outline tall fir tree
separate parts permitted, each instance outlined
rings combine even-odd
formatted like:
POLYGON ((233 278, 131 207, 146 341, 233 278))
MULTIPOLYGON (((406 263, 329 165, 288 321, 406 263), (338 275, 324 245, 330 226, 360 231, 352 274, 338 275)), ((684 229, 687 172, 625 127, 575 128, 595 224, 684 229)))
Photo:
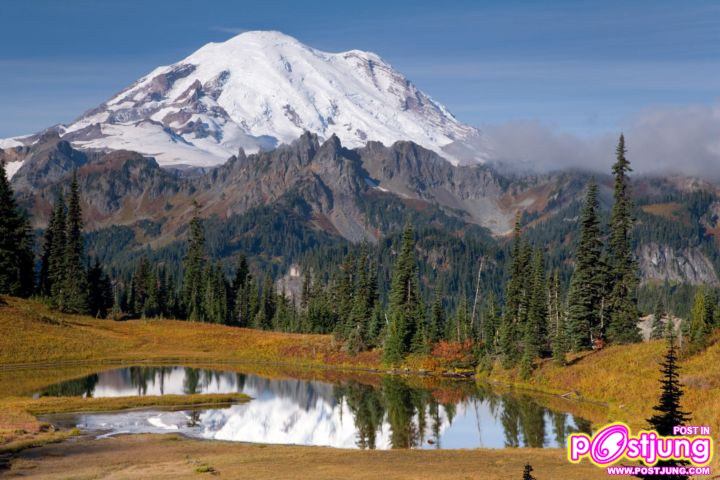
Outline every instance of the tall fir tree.
POLYGON ((63 261, 62 287, 56 300, 57 306, 62 312, 83 314, 88 312, 88 288, 84 257, 83 223, 77 172, 74 171, 69 193, 67 210, 65 247, 63 261))
POLYGON ((374 276, 375 267, 369 256, 369 247, 363 244, 356 260, 356 265, 355 269, 357 273, 355 283, 353 301, 348 328, 346 348, 350 351, 356 353, 369 347, 373 340, 370 336, 369 326, 375 306, 378 299, 374 276))
POLYGON ((547 287, 543 255, 541 249, 534 249, 530 267, 528 309, 526 322, 524 328, 522 367, 521 373, 526 377, 530 374, 534 360, 547 350, 547 287))
POLYGON ((711 333, 715 307, 714 302, 714 297, 708 287, 698 288, 695 296, 689 319, 685 321, 683 350, 685 354, 690 355, 698 352, 705 348, 709 341, 711 333))
POLYGON ((52 243, 49 248, 47 266, 47 287, 50 297, 52 305, 57 308, 61 292, 64 275, 64 263, 66 244, 66 226, 67 208, 63 196, 59 194, 53 209, 53 228, 52 243))
POLYGON ((530 282, 531 282, 528 306, 528 313, 525 333, 526 337, 525 344, 525 350, 529 352, 533 358, 540 356, 548 350, 547 333, 548 313, 547 296, 548 298, 547 281, 545 270, 543 251, 538 248, 534 250, 532 258, 530 282))
POLYGON ((50 277, 50 262, 54 245, 57 243, 64 243, 64 232, 61 239, 58 235, 60 217, 62 214, 63 228, 64 231, 64 205, 61 212, 57 212, 60 205, 60 197, 58 197, 51 211, 49 222, 43 236, 43 250, 41 256, 41 263, 37 290, 40 295, 47 297, 51 296, 51 289, 52 281, 50 277))
POLYGON ((602 260, 602 244, 600 226, 598 215, 599 205, 597 184, 593 180, 588 184, 587 192, 580 219, 581 231, 575 255, 575 268, 572 275, 568 296, 567 327, 567 339, 571 348, 576 351, 591 348, 593 340, 597 338, 602 338, 604 329, 601 320, 601 309, 604 303, 604 285, 601 272, 602 260))
POLYGON ((608 303, 610 318, 608 329, 608 338, 614 343, 629 343, 641 341, 640 331, 637 324, 639 316, 637 301, 637 289, 639 282, 636 263, 633 254, 631 240, 631 232, 634 224, 633 211, 633 204, 630 197, 628 173, 632 171, 630 164, 625 155, 626 151, 624 135, 621 134, 616 151, 616 161, 612 168, 614 179, 614 202, 611 214, 609 251, 610 255, 610 281, 612 286, 608 303))
MULTIPOLYGON (((665 317, 664 307, 662 299, 658 299, 655 306, 651 328, 650 338, 655 340, 660 339, 664 337, 666 328, 663 322, 663 318, 665 317)), ((668 323, 670 320, 668 318, 668 323)))
POLYGON ((498 349, 499 335, 499 331, 501 320, 501 309, 496 298, 495 294, 491 291, 488 296, 481 314, 480 333, 480 340, 483 346, 485 353, 489 355, 495 355, 498 349))
POLYGON ((430 320, 428 330, 428 337, 430 341, 434 343, 439 341, 443 337, 446 326, 445 311, 443 304, 442 290, 439 283, 435 290, 433 302, 431 307, 430 320))
POLYGON ((203 298, 204 277, 206 261, 205 254, 205 237, 202 222, 199 217, 197 204, 196 203, 194 215, 189 224, 189 229, 188 250, 183 263, 184 271, 182 291, 182 301, 185 312, 186 318, 193 321, 201 321, 204 317, 202 308, 203 302, 203 298))
POLYGON ((0 160, 0 294, 6 294, 24 297, 32 294, 34 287, 34 270, 33 237, 29 223, 15 202, 13 191, 6 173, 4 161, 0 160))
POLYGON ((104 271, 98 259, 95 259, 94 263, 88 270, 87 277, 88 290, 88 300, 89 314, 97 318, 106 318, 113 306, 114 299, 112 285, 110 278, 104 271))
MULTIPOLYGON (((647 420, 650 428, 660 436, 674 436, 674 427, 688 424, 690 420, 690 414, 682 409, 681 404, 682 397, 684 393, 679 380, 679 368, 677 362, 677 353, 673 335, 668 340, 668 348, 664 360, 661 365, 661 392, 658 403, 652 408, 656 413, 647 420)), ((673 460, 658 461, 655 466, 661 467, 684 466, 688 462, 673 460)), ((674 480, 686 480, 690 477, 683 475, 665 475, 663 479, 674 480)), ((638 475, 638 478, 650 479, 657 477, 653 475, 638 475)))
POLYGON ((415 255, 415 242, 413 228, 408 224, 404 231, 400 251, 394 267, 389 295, 388 316, 388 322, 384 344, 384 362, 393 365, 400 363, 406 354, 410 351, 419 326, 423 321, 423 315, 422 300, 420 295, 417 268, 417 261, 415 255))
POLYGON ((273 281, 271 276, 269 274, 265 276, 263 283, 258 310, 254 320, 254 327, 258 329, 270 329, 272 326, 272 321, 275 315, 277 304, 277 295, 273 281))
POLYGON ((354 251, 350 250, 345 257, 340 267, 336 283, 335 294, 335 303, 339 319, 335 328, 335 336, 342 340, 346 340, 352 330, 352 313, 354 302, 357 270, 354 251))
POLYGON ((245 255, 241 254, 238 259, 235 276, 232 286, 232 294, 234 299, 233 304, 233 319, 232 323, 236 325, 246 327, 250 325, 251 316, 250 307, 250 301, 252 277, 249 271, 249 266, 245 255))
POLYGON ((555 362, 563 366, 566 361, 566 355, 569 349, 567 339, 566 314, 561 300, 559 272, 557 268, 553 273, 549 283, 548 304, 548 326, 552 356, 555 362))
POLYGON ((223 324, 227 322, 228 313, 227 308, 228 306, 227 285, 224 273, 219 263, 214 264, 209 264, 204 275, 204 281, 202 303, 202 321, 213 323, 223 324))
POLYGON ((528 285, 526 281, 528 270, 530 247, 522 237, 520 218, 519 213, 516 218, 509 270, 505 290, 505 304, 500 331, 500 348, 504 367, 514 366, 522 358, 522 342, 524 338, 524 327, 527 317, 528 295, 528 285))

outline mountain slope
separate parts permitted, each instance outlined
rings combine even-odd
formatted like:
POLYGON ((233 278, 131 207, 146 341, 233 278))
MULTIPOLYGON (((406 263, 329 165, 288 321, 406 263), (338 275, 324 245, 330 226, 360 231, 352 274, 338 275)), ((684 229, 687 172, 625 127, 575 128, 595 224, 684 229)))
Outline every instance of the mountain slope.
MULTIPOLYGON (((155 158, 161 166, 183 164, 208 167, 222 163, 241 148, 250 153, 273 148, 282 143, 289 143, 307 130, 326 140, 335 134, 347 147, 361 147, 370 139, 389 145, 398 140, 412 141, 441 155, 455 164, 481 162, 487 154, 479 131, 458 121, 441 105, 416 88, 410 81, 375 54, 358 50, 331 54, 311 48, 280 32, 256 31, 243 33, 223 43, 210 43, 176 64, 157 68, 106 102, 86 113, 69 125, 56 127, 63 138, 84 149, 132 150, 155 158)), ((13 141, 34 141, 30 137, 13 141)))

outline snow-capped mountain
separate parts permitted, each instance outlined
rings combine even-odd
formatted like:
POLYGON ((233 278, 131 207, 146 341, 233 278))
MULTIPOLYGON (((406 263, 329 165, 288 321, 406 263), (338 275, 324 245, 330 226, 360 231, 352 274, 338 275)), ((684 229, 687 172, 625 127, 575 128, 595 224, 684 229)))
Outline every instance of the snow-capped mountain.
POLYGON ((444 107, 419 90, 407 79, 374 53, 355 50, 338 53, 328 53, 311 48, 284 34, 272 31, 254 31, 243 33, 222 43, 210 43, 176 64, 157 68, 103 104, 87 112, 68 126, 55 127, 65 140, 80 148, 132 150, 155 157, 161 165, 185 164, 201 166, 218 165, 242 148, 248 153, 290 142, 307 130, 327 139, 335 133, 347 147, 358 147, 373 139, 389 145, 398 140, 409 140, 437 152, 453 163, 483 162, 486 153, 479 130, 461 123, 444 107))

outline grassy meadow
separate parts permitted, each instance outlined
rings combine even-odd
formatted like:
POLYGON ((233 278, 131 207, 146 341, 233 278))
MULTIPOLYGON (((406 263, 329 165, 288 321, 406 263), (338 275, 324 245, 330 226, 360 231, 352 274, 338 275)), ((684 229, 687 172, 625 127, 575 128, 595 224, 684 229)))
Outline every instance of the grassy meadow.
MULTIPOLYGON (((123 365, 183 364, 233 370, 243 364, 252 364, 254 370, 264 375, 330 380, 350 375, 370 384, 381 378, 372 372, 383 371, 379 352, 367 352, 357 356, 348 355, 329 335, 288 334, 169 320, 138 320, 119 322, 56 313, 37 301, 5 297, 0 309, 0 452, 17 452, 31 446, 60 442, 79 433, 75 431, 57 431, 37 420, 36 415, 65 412, 114 410, 155 406, 172 407, 232 403, 249 400, 241 395, 205 395, 88 399, 76 397, 32 399, 26 395, 47 385, 123 365)), ((421 452, 349 452, 323 448, 247 445, 147 435, 92 441, 82 438, 56 445, 46 445, 33 454, 22 452, 12 468, 31 469, 36 478, 56 478, 50 473, 66 467, 67 459, 52 456, 53 449, 75 449, 83 459, 83 474, 77 478, 95 478, 112 466, 120 472, 112 478, 183 478, 197 474, 197 468, 206 465, 233 478, 243 478, 267 465, 267 458, 278 458, 275 468, 253 478, 288 478, 294 463, 306 458, 308 478, 337 478, 333 475, 351 464, 359 479, 365 469, 389 468, 395 478, 510 478, 505 469, 522 472, 522 463, 531 460, 540 478, 560 478, 551 473, 562 471, 562 478, 594 478, 597 468, 568 467, 562 451, 523 449, 421 452), (196 451, 197 465, 186 458, 190 450, 196 451), (153 456, 167 458, 167 462, 152 463, 153 456), (132 456, 137 454, 138 464, 129 468, 132 456), (241 462, 235 454, 246 455, 241 462)), ((547 360, 538 365, 531 379, 523 382, 517 371, 494 368, 491 373, 479 375, 479 381, 490 381, 498 389, 522 388, 544 393, 538 397, 543 404, 581 416, 597 423, 620 420, 639 428, 651 413, 658 396, 659 363, 665 351, 665 343, 657 341, 627 346, 616 346, 572 357, 569 366, 561 367, 547 360)), ((693 412, 693 423, 711 425, 715 432, 720 431, 720 374, 714 366, 720 361, 720 343, 715 343, 703 353, 681 361, 681 380, 685 385, 684 409, 693 412)), ((394 371, 407 374, 457 372, 462 352, 446 345, 444 354, 408 358, 406 368, 394 371)), ((457 388, 442 389, 442 383, 428 376, 408 375, 408 382, 431 385, 438 397, 456 394, 457 388)))

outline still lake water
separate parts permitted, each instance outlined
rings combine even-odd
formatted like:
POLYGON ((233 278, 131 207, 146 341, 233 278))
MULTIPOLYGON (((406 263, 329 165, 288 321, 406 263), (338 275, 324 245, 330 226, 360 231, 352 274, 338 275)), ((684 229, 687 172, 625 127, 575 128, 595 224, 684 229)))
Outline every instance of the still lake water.
POLYGON ((334 383, 294 379, 272 379, 253 374, 178 367, 130 367, 105 372, 51 386, 36 394, 57 396, 80 395, 96 397, 207 393, 245 393, 253 398, 250 402, 219 408, 173 411, 155 409, 104 413, 89 413, 47 416, 43 419, 68 426, 75 426, 100 434, 177 432, 195 438, 278 444, 291 444, 370 449, 411 448, 464 448, 551 447, 564 446, 567 434, 576 431, 589 431, 589 422, 566 413, 549 410, 530 397, 522 394, 498 394, 487 388, 464 381, 442 383, 442 387, 422 388, 412 387, 400 377, 378 377, 372 386, 351 380, 334 383))

